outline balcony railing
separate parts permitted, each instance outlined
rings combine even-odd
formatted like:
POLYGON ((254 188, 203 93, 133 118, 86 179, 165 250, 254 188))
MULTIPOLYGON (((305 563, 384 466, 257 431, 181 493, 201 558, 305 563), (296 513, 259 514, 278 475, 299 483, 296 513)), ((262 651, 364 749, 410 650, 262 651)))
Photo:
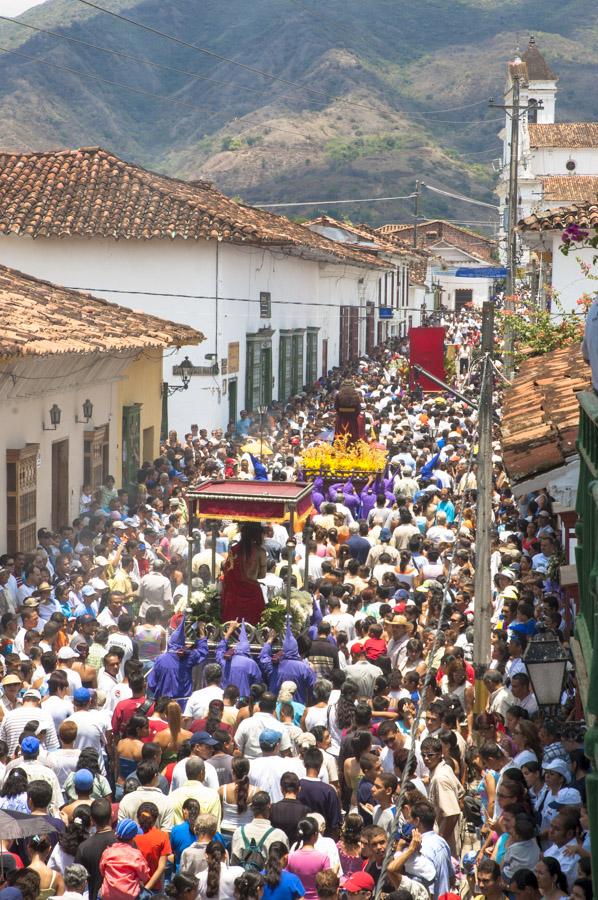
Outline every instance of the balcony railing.
POLYGON ((577 446, 580 457, 580 475, 577 495, 576 510, 579 517, 576 527, 577 540, 576 555, 580 602, 579 613, 576 620, 575 635, 579 643, 587 676, 587 690, 583 691, 584 708, 589 727, 586 735, 585 748, 595 770, 586 779, 587 799, 592 839, 592 866, 594 885, 594 896, 598 896, 598 731, 596 720, 598 713, 598 396, 592 392, 583 392, 578 395, 580 406, 580 420, 577 446))

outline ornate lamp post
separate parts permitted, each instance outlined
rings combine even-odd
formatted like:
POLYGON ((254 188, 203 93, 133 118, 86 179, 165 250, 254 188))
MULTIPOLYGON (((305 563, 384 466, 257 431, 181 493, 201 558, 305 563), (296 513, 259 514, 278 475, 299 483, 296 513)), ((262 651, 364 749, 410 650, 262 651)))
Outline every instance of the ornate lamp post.
POLYGON ((569 657, 562 647, 557 637, 552 632, 546 631, 538 633, 531 638, 523 656, 523 662, 530 680, 530 684, 540 708, 548 715, 554 715, 560 707, 566 668, 569 657))

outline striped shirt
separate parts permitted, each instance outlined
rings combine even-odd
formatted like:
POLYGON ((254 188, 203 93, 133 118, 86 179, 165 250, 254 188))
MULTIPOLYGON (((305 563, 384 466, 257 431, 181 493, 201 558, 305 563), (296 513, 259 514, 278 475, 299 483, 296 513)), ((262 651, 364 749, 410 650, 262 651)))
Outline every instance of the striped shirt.
POLYGON ((18 745, 20 736, 28 722, 37 721, 45 731, 45 737, 42 741, 48 751, 60 749, 60 745, 52 717, 46 712, 38 707, 28 703, 7 713, 0 724, 0 740, 4 740, 8 745, 9 756, 13 756, 14 752, 18 745))

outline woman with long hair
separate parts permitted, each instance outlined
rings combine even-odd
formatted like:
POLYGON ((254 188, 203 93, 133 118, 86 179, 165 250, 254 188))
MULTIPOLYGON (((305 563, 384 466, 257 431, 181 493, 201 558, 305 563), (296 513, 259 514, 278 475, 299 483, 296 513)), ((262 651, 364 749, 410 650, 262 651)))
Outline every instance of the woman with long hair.
POLYGON ((58 840, 52 852, 48 862, 48 866, 63 875, 67 867, 75 862, 75 855, 80 844, 88 837, 91 824, 91 814, 88 806, 79 805, 74 810, 72 819, 64 831, 58 833, 58 840))
POLYGON ((329 752, 335 756, 339 755, 342 732, 353 728, 355 720, 355 705, 359 695, 359 688, 355 683, 347 679, 341 687, 340 696, 336 704, 329 708, 329 712, 327 724, 331 739, 331 746, 329 752))
POLYGON ((349 813, 345 817, 341 830, 340 840, 336 843, 343 875, 347 876, 363 868, 363 859, 361 855, 361 846, 360 837, 364 825, 364 821, 361 815, 354 813, 349 813))
POLYGON ((138 764, 142 759, 143 738, 149 737, 149 725, 147 717, 142 714, 135 713, 126 724, 124 736, 119 741, 117 745, 117 784, 115 794, 117 800, 121 799, 125 780, 135 773, 138 764))
POLYGON ((14 811, 29 814, 29 809, 27 803, 27 787, 28 781, 26 773, 24 769, 18 767, 11 770, 7 776, 0 792, 0 809, 14 811))
POLYGON ((168 722, 168 727, 155 734, 153 739, 162 749, 161 765, 165 766, 177 759, 179 749, 184 742, 190 740, 193 733, 182 727, 182 714, 180 704, 173 700, 169 700, 165 707, 162 708, 159 714, 163 720, 168 722))
POLYGON ((567 880, 557 859, 549 856, 544 856, 536 865, 534 870, 537 878, 542 900, 566 900, 569 896, 567 880))
POLYGON ((287 870, 297 876, 304 887, 306 900, 317 900, 317 893, 315 879, 318 872, 331 868, 331 862, 327 854, 319 852, 315 846, 319 836, 319 829, 316 820, 308 816, 298 822, 297 831, 299 845, 297 849, 292 849, 288 857, 287 870))
POLYGON ((542 758, 542 747, 537 726, 529 720, 522 719, 519 720, 512 733, 513 740, 517 749, 517 753, 513 759, 513 765, 521 768, 525 762, 540 762, 542 758))
POLYGON ((222 842, 213 839, 207 846, 205 851, 207 864, 207 869, 197 875, 198 885, 197 900, 234 900, 235 892, 234 884, 236 879, 244 874, 244 869, 239 866, 228 866, 226 861, 227 854, 222 842))
POLYGON ((286 870, 289 851, 286 845, 280 841, 274 841, 269 848, 264 874, 263 893, 264 900, 297 900, 306 894, 302 883, 296 875, 286 870))
POLYGON ((459 781, 463 783, 465 775, 465 769, 464 762, 455 733, 449 729, 443 728, 437 736, 441 742, 444 762, 450 766, 459 781))
POLYGON ((257 788, 250 785, 249 780, 250 761, 243 757, 235 757, 232 762, 231 774, 234 782, 220 786, 219 792, 222 808, 222 820, 220 829, 224 837, 232 837, 232 833, 239 827, 252 821, 253 815, 250 809, 250 801, 257 788))
POLYGON ((260 900, 263 894, 264 886, 264 879, 262 875, 256 872, 246 871, 244 874, 235 879, 234 886, 234 892, 235 900, 260 900))
POLYGON ((186 873, 177 873, 172 878, 170 882, 165 889, 164 893, 173 900, 195 900, 198 888, 197 878, 193 875, 186 873))
POLYGON ((319 725, 326 726, 328 715, 328 703, 332 689, 332 683, 326 679, 320 678, 315 683, 312 689, 313 705, 306 707, 301 718, 301 728, 305 731, 309 731, 311 728, 319 725))
POLYGON ((241 609, 245 620, 256 626, 265 607, 263 594, 258 579, 265 577, 267 570, 267 555, 263 543, 263 530, 261 524, 254 522, 246 522, 241 525, 239 541, 230 548, 222 569, 223 575, 221 605, 223 622, 237 619, 241 609))
POLYGON ((410 735, 412 726, 416 713, 416 709, 415 704, 410 697, 402 697, 397 704, 397 710, 398 718, 396 723, 401 733, 405 735, 410 735))
POLYGON ((65 890, 64 881, 61 874, 47 865, 52 849, 52 845, 47 835, 35 835, 29 840, 27 845, 30 859, 29 868, 37 873, 41 882, 37 900, 46 900, 55 895, 62 895, 65 890))
MULTIPOLYGON (((91 794, 91 800, 106 798, 112 800, 112 791, 109 783, 105 776, 101 773, 98 752, 94 747, 84 747, 81 751, 78 759, 75 772, 83 769, 87 769, 92 772, 94 779, 91 794)), ((77 795, 74 785, 74 773, 70 773, 63 786, 63 791, 67 804, 73 802, 77 799, 77 795)))
POLYGON ((541 763, 531 760, 522 764, 521 771, 525 779, 534 812, 537 816, 541 816, 544 806, 548 801, 548 796, 549 790, 544 781, 542 773, 541 763))

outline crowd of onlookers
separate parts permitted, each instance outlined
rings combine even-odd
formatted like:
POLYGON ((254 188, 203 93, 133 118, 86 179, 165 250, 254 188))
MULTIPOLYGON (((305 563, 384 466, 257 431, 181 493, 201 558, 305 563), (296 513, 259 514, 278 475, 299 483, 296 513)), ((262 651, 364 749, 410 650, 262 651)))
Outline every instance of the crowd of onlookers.
MULTIPOLYGON (((379 890, 394 900, 443 897, 592 898, 586 781, 590 768, 571 666, 564 684, 560 717, 548 718, 538 707, 523 660, 527 644, 542 627, 567 644, 572 615, 555 578, 559 538, 549 496, 543 491, 516 498, 494 443, 491 662, 477 686, 472 664, 474 623, 480 604, 474 593, 476 559, 477 315, 469 311, 446 323, 458 359, 466 359, 458 377, 471 405, 442 392, 427 399, 407 385, 403 373, 404 344, 360 360, 350 371, 363 400, 367 434, 387 447, 387 472, 360 482, 319 479, 314 488, 313 530, 307 548, 298 532, 292 565, 293 587, 308 593, 312 612, 303 629, 276 634, 256 649, 242 612, 209 644, 203 625, 192 634, 185 619, 189 588, 199 590, 220 573, 240 531, 234 522, 189 522, 183 489, 201 477, 252 478, 297 479, 301 473, 300 449, 334 430, 334 392, 350 370, 334 371, 310 390, 257 416, 245 411, 226 430, 193 428, 182 437, 171 431, 158 459, 142 464, 135 493, 119 490, 109 476, 99 490, 83 489, 78 519, 56 532, 40 528, 36 551, 0 557, 0 657, 3 667, 0 703, 0 813, 27 813, 20 839, 2 839, 0 900, 46 900, 54 895, 74 900, 125 900, 166 894, 179 900, 367 899, 379 890), (258 437, 269 451, 261 454, 242 449, 258 437), (200 529, 189 561, 189 529, 200 529), (190 561, 194 584, 185 582, 190 561)), ((278 523, 264 524, 265 574, 261 582, 265 603, 285 591, 288 531, 278 523)))

